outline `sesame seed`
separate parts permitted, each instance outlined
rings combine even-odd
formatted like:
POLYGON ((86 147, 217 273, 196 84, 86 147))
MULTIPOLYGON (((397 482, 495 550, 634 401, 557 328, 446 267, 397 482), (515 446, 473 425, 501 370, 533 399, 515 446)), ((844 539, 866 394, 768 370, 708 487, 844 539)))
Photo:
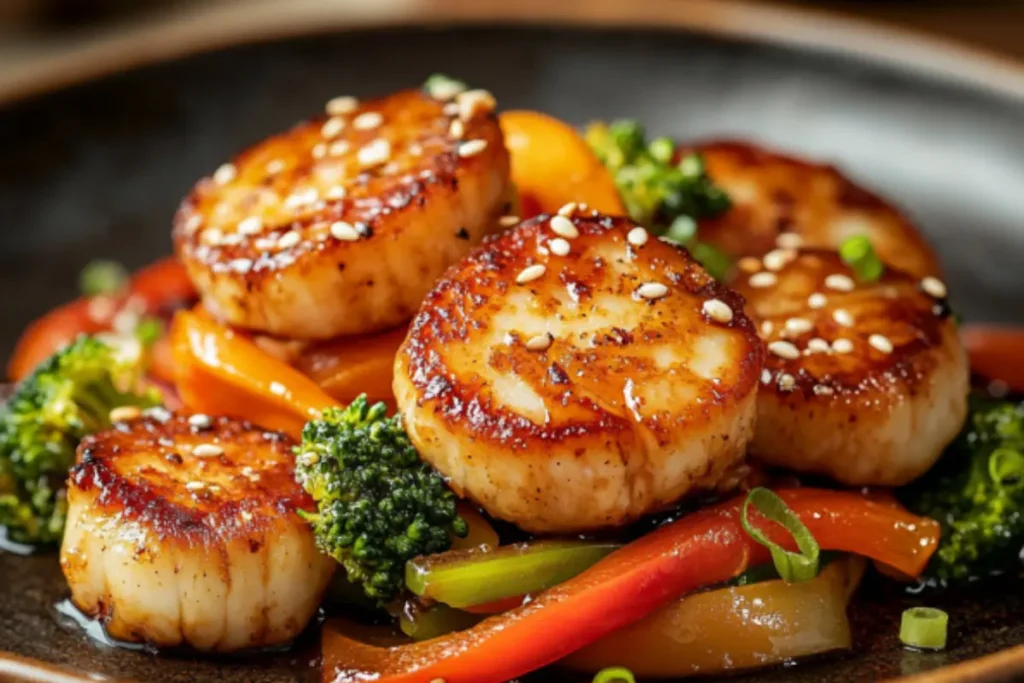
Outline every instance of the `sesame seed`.
POLYGON ((570 251, 570 245, 568 241, 562 238, 554 238, 548 242, 548 247, 552 253, 558 256, 566 256, 570 251))
POLYGON ((242 520, 246 522, 252 521, 253 515, 249 511, 243 510, 238 514, 242 520))
POLYGON ((852 291, 855 287, 855 283, 850 277, 843 274, 830 274, 825 279, 824 283, 826 287, 837 291, 846 292, 852 291))
POLYGON ((771 320, 763 320, 760 326, 761 337, 767 337, 771 335, 774 329, 774 325, 771 320))
POLYGON ((156 407, 149 408, 143 411, 143 416, 150 418, 162 423, 167 422, 172 416, 171 412, 162 406, 154 406, 156 407))
POLYGON ((494 110, 496 106, 496 101, 492 94, 485 90, 478 89, 459 93, 456 97, 459 118, 466 120, 472 119, 478 113, 488 113, 494 110))
POLYGON ((525 345, 528 350, 535 351, 543 351, 550 347, 553 341, 553 337, 549 332, 529 338, 525 345))
POLYGON ((557 212, 558 216, 571 217, 576 213, 578 207, 576 202, 569 202, 560 207, 557 212))
POLYGON ((262 237, 257 239, 253 242, 253 246, 258 250, 265 251, 272 249, 276 246, 276 239, 266 237, 262 237))
POLYGON ((198 214, 192 214, 184 223, 184 229, 186 233, 190 235, 195 233, 201 226, 203 222, 202 216, 198 214))
POLYGON ((349 96, 339 96, 333 98, 326 103, 325 109, 327 113, 332 116, 338 116, 352 113, 358 106, 358 101, 355 97, 349 96))
POLYGON ((808 340, 806 352, 809 353, 828 353, 831 349, 829 343, 824 339, 816 337, 808 340))
POLYGON ((782 340, 778 340, 768 344, 768 350, 775 355, 786 360, 794 360, 800 357, 800 353, 796 346, 790 342, 782 340))
POLYGON ((245 236, 237 232, 233 232, 223 235, 219 243, 222 246, 233 246, 241 244, 245 236))
POLYGON ((430 84, 429 93, 434 99, 443 100, 451 99, 465 90, 465 85, 456 80, 448 79, 438 79, 430 84))
POLYGON ((791 233, 782 233, 777 236, 776 241, 776 246, 783 249, 799 249, 803 244, 803 238, 800 234, 789 232, 791 233))
POLYGON ((786 392, 792 391, 795 387, 796 383, 794 376, 788 373, 781 373, 778 377, 777 385, 780 390, 786 392))
POLYGON ((734 316, 733 309, 726 303, 716 298, 707 300, 703 302, 702 309, 703 313, 711 319, 719 323, 726 324, 732 321, 734 316))
POLYGON ((200 233, 200 240, 204 243, 213 246, 219 245, 225 234, 220 230, 215 228, 210 228, 200 233))
POLYGON ((788 333, 797 335, 803 334, 812 330, 814 326, 812 322, 805 318, 793 317, 786 320, 785 325, 785 329, 788 333))
POLYGON ((844 354, 851 353, 854 347, 852 340, 840 338, 832 342, 832 349, 835 353, 844 354))
POLYGON ((234 180, 237 174, 237 169, 232 163, 225 163, 216 169, 213 175, 213 178, 216 183, 222 185, 229 183, 234 180))
POLYGON ((445 105, 442 109, 443 114, 450 116, 455 116, 459 114, 459 106, 456 102, 452 102, 445 105))
POLYGON ((465 125, 461 119, 453 119, 449 128, 449 135, 456 139, 461 139, 465 134, 465 125))
POLYGON ((738 268, 743 272, 750 273, 755 273, 761 269, 761 261, 754 257, 742 257, 737 263, 738 268))
POLYGON ((662 283, 654 282, 650 282, 639 285, 641 286, 635 291, 641 298, 649 300, 655 300, 665 297, 668 293, 668 287, 662 283))
POLYGON ((318 193, 315 187, 310 187, 303 190, 296 191, 289 195, 284 201, 285 207, 293 210, 305 205, 315 203, 318 198, 318 193))
POLYGON ((136 419, 141 416, 141 410, 135 406, 120 406, 111 410, 108 415, 110 422, 122 422, 136 419))
POLYGON ((834 394, 834 390, 830 387, 825 385, 817 384, 813 387, 814 394, 820 396, 829 396, 834 394))
POLYGON ((945 284, 940 280, 931 276, 923 278, 920 282, 921 289, 931 296, 938 299, 946 298, 948 292, 945 284))
POLYGON ((214 457, 222 455, 224 453, 224 449, 220 445, 209 443, 203 443, 195 446, 192 450, 192 454, 198 457, 214 457))
POLYGON ((283 160, 279 159, 274 159, 267 163, 265 167, 265 172, 271 175, 275 175, 281 172, 286 168, 286 164, 283 160))
POLYGON ((771 383, 772 379, 772 375, 771 371, 767 369, 763 369, 761 375, 761 384, 767 385, 771 383))
POLYGON ((321 128, 321 135, 325 138, 333 138, 342 132, 346 124, 345 119, 337 117, 332 117, 325 122, 321 128))
POLYGON ((327 151, 327 146, 323 143, 318 143, 311 149, 312 156, 316 159, 321 159, 326 155, 327 151))
POLYGON ((824 308, 827 304, 827 298, 823 293, 815 292, 808 297, 808 306, 812 309, 819 309, 824 308))
POLYGON ((476 139, 461 143, 459 146, 458 151, 459 156, 465 158, 471 157, 480 153, 487 147, 487 141, 482 139, 476 139))
POLYGON ((391 144, 386 140, 381 138, 377 138, 359 150, 357 157, 360 164, 364 166, 373 166, 385 163, 391 157, 391 144))
POLYGON ((230 269, 242 274, 247 273, 253 268, 254 262, 248 258, 237 258, 229 262, 228 266, 230 269))
POLYGON ((199 481, 190 481, 185 484, 185 488, 189 491, 196 491, 203 490, 206 486, 205 482, 199 481))
POLYGON ((579 231, 570 219, 560 214, 550 218, 549 224, 551 229, 555 234, 568 239, 572 239, 579 236, 579 231))
POLYGON ((836 323, 845 327, 852 327, 855 322, 854 317, 846 309, 838 308, 833 311, 832 316, 833 319, 836 323))
POLYGON ((328 155, 335 157, 341 156, 347 153, 350 149, 350 144, 348 141, 340 140, 332 143, 328 148, 328 155))
POLYGON ((277 245, 278 249, 283 250, 296 246, 301 240, 301 235, 296 231, 292 230, 285 233, 277 240, 277 245))
POLYGON ((340 185, 335 185, 328 189, 325 195, 326 199, 331 200, 339 200, 345 198, 347 191, 345 187, 340 185))
POLYGON ((765 254, 763 258, 764 267, 771 271, 778 271, 785 267, 790 261, 794 259, 796 254, 790 250, 776 249, 765 254))
POLYGON ((754 274, 749 278, 748 283, 752 288, 767 288, 776 284, 777 278, 774 273, 765 271, 754 274))
POLYGON ((262 232, 264 227, 262 219, 258 216, 249 216, 238 223, 237 228, 238 232, 244 235, 254 235, 262 232))
POLYGON ((500 227, 512 227, 516 225, 520 222, 520 217, 513 215, 506 215, 501 217, 500 217, 498 222, 500 227))
POLYGON ((188 418, 188 422, 191 427, 201 430, 210 428, 212 424, 212 420, 207 414, 197 413, 192 415, 188 418))
POLYGON ((364 112, 355 118, 352 123, 353 127, 358 130, 369 130, 379 127, 383 122, 383 116, 378 112, 364 112))
POLYGON ((519 284, 525 284, 533 281, 543 276, 547 268, 542 264, 535 264, 524 268, 517 276, 515 281, 519 284))
POLYGON ((330 234, 336 239, 343 241, 357 241, 361 238, 358 232, 350 223, 343 221, 336 221, 330 225, 330 234))
POLYGON ((645 228, 637 226, 631 229, 627 235, 627 240, 629 244, 638 247, 642 246, 648 242, 649 234, 645 228))
POLYGON ((877 350, 885 354, 889 354, 893 352, 894 348, 893 344, 886 336, 878 334, 871 334, 868 341, 871 346, 877 350))

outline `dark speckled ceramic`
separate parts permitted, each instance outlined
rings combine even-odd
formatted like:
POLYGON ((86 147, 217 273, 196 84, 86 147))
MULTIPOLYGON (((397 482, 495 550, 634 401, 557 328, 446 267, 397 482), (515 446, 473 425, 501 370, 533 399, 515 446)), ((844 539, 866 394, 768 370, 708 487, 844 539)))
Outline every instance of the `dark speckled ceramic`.
MULTIPOLYGON (((636 116, 653 131, 685 140, 708 136, 742 136, 839 164, 859 181, 905 206, 937 245, 947 267, 955 307, 969 320, 1024 320, 1024 104, 867 62, 690 34, 648 31, 467 28, 438 30, 401 29, 309 38, 232 48, 134 71, 0 108, 0 323, 0 358, 8 354, 19 331, 30 319, 75 294, 76 273, 89 259, 103 255, 136 266, 169 251, 169 218, 188 186, 235 151, 318 110, 333 94, 371 95, 420 82, 430 72, 445 71, 492 89, 504 107, 537 107, 579 124, 593 118, 636 116)), ((747 681, 868 681, 926 670, 1024 643, 1024 599, 1019 574, 936 597, 915 598, 871 581, 853 612, 858 644, 849 654, 732 679, 747 681), (951 649, 939 655, 900 650, 896 635, 902 606, 924 602, 946 606, 952 615, 951 649)), ((226 681, 246 683, 314 680, 317 676, 315 634, 308 634, 288 652, 212 660, 179 655, 162 656, 98 647, 55 618, 53 607, 66 593, 54 554, 23 558, 0 551, 0 650, 113 677, 156 682, 226 681)), ((530 680, 563 680, 557 672, 530 680)))

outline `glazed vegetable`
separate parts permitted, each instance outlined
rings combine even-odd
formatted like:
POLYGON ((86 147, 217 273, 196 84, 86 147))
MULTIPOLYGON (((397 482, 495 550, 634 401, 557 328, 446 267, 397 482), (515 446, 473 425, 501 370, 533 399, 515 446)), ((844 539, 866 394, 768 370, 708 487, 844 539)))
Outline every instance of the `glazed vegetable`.
POLYGON ((808 581, 818 575, 820 549, 816 541, 807 529, 778 496, 766 488, 758 487, 750 490, 742 508, 741 519, 744 530, 757 542, 770 551, 774 567, 780 577, 788 582, 808 581), (764 517, 784 528, 794 540, 799 552, 791 552, 773 541, 750 523, 749 510, 751 506, 755 507, 764 517))
POLYGON ((851 634, 846 612, 848 601, 862 576, 865 564, 862 558, 847 556, 831 562, 812 580, 793 585, 777 579, 739 587, 722 588, 690 595, 672 602, 641 620, 612 633, 562 660, 561 664, 582 671, 595 671, 615 664, 629 667, 637 676, 657 678, 678 678, 696 675, 712 675, 778 663, 806 656, 851 647, 851 634))
POLYGON ((349 581, 362 586, 367 596, 386 603, 405 586, 405 562, 420 555, 444 552, 452 545, 449 535, 466 536, 467 524, 456 512, 456 498, 439 475, 420 459, 401 425, 400 416, 386 417, 387 408, 382 402, 371 406, 363 395, 343 409, 330 408, 303 428, 301 445, 297 447, 296 476, 317 503, 317 514, 302 514, 312 523, 319 547, 345 567, 349 581))
POLYGON ((150 407, 159 403, 158 394, 140 388, 142 370, 138 353, 132 354, 91 337, 83 336, 44 361, 29 377, 19 384, 14 395, 0 411, 0 525, 7 528, 8 537, 17 542, 40 544, 58 542, 62 536, 66 512, 65 481, 79 442, 86 435, 111 427, 110 410, 124 406, 150 407))
POLYGON ((1002 382, 1009 390, 1024 393, 1024 363, 1020 362, 1021 349, 1024 349, 1024 328, 989 325, 966 325, 961 328, 961 338, 968 352, 972 372, 987 379, 1002 382))
POLYGON ((346 403, 365 393, 371 401, 395 402, 392 392, 393 370, 396 353, 406 334, 405 327, 378 334, 353 337, 346 337, 314 345, 302 353, 294 364, 297 369, 315 382, 325 392, 338 401, 346 403))
POLYGON ((402 632, 415 640, 426 640, 469 628, 482 620, 484 616, 474 614, 441 604, 426 606, 414 600, 408 600, 405 604, 399 617, 399 622, 402 632))
MULTIPOLYGON (((770 554, 743 530, 739 517, 743 500, 738 498, 697 512, 658 529, 615 552, 577 576, 545 592, 522 607, 489 618, 465 631, 411 645, 381 648, 354 641, 329 624, 324 630, 324 680, 349 683, 374 675, 377 683, 410 683, 440 678, 450 683, 488 683, 508 680, 546 665, 645 616, 653 610, 697 588, 721 583, 743 572, 749 565, 767 562, 770 554)), ((914 577, 924 568, 937 543, 938 527, 933 521, 914 516, 890 503, 877 502, 852 493, 806 489, 776 492, 825 549, 857 553, 894 567, 914 577)), ((752 521, 775 542, 792 549, 795 545, 777 525, 767 526, 756 512, 752 521)))
POLYGON ((878 280, 884 271, 884 265, 874 250, 869 238, 864 235, 858 235, 847 238, 840 244, 839 253, 842 260, 853 269, 858 279, 862 282, 873 282, 878 280))
POLYGON ((414 594, 459 608, 463 608, 539 592, 572 578, 618 548, 621 544, 581 541, 535 541, 504 546, 492 551, 453 551, 443 554, 419 557, 412 560, 406 566, 405 583, 414 594))
POLYGON ((914 607, 904 611, 901 618, 900 639, 903 644, 910 647, 933 650, 940 650, 946 648, 948 621, 948 614, 941 610, 929 607, 914 607))
POLYGON ((970 414, 964 430, 935 467, 901 494, 911 510, 940 521, 943 529, 941 542, 927 574, 943 581, 966 579, 1008 567, 1008 563, 1018 562, 1024 540, 1024 403, 987 399, 974 396, 971 401, 970 414))
POLYGON ((633 674, 629 669, 622 667, 609 667, 598 672, 593 679, 593 683, 635 683, 635 678, 633 674))

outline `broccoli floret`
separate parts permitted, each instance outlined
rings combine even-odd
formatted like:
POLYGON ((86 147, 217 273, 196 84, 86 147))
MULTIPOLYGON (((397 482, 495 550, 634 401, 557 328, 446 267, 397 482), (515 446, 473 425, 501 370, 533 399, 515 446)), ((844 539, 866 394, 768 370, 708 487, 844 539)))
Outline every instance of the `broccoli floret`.
POLYGON ((715 217, 727 211, 731 205, 728 195, 711 180, 707 173, 703 158, 699 153, 686 154, 676 163, 677 152, 675 144, 669 138, 658 138, 647 144, 643 127, 634 120, 620 120, 610 124, 594 123, 587 126, 585 139, 613 176, 621 198, 633 220, 655 232, 687 246, 693 255, 716 277, 723 278, 731 264, 722 252, 696 240, 696 220, 715 217), (677 228, 687 221, 680 218, 688 220, 695 228, 685 234, 677 228))
POLYGON ((112 346, 95 338, 83 336, 41 363, 17 388, 8 403, 0 409, 0 526, 6 527, 8 537, 17 542, 36 544, 54 543, 61 539, 66 511, 65 482, 69 468, 74 463, 76 446, 84 436, 111 427, 109 412, 119 406, 147 407, 159 404, 159 396, 155 391, 139 391, 141 367, 137 356, 128 357, 112 346))
POLYGON ((1003 569, 1019 556, 1024 539, 1024 404, 976 397, 972 397, 969 418, 963 431, 930 473, 903 492, 904 500, 913 511, 936 519, 942 526, 942 535, 939 548, 930 564, 928 574, 941 582, 966 579, 1003 569))
POLYGON ((344 409, 331 409, 305 426, 297 455, 296 477, 317 503, 317 513, 302 515, 312 524, 319 547, 344 566, 349 582, 361 586, 366 595, 383 603, 394 597, 404 586, 405 562, 420 555, 442 552, 451 547, 450 533, 464 538, 468 531, 466 523, 456 512, 456 497, 447 487, 441 476, 420 459, 397 416, 387 417, 385 403, 369 404, 364 394, 344 409))

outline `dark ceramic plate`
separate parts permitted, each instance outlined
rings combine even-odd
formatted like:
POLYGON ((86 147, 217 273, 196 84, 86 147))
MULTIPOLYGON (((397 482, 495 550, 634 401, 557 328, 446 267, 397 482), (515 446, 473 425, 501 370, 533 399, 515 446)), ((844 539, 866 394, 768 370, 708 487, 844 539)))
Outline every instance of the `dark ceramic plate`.
MULTIPOLYGON (((75 294, 77 271, 93 257, 113 257, 135 267, 168 251, 170 215, 191 183, 237 150, 314 112, 332 95, 381 93, 419 82, 431 71, 445 71, 493 89, 504 107, 536 107, 576 123, 615 116, 639 116, 654 131, 684 140, 707 136, 739 136, 838 163, 858 180, 904 205, 940 249, 958 309, 968 321, 1024 321, 1024 89, 1024 72, 1009 71, 1001 81, 977 79, 961 67, 956 79, 911 66, 916 56, 900 62, 863 56, 872 49, 843 44, 859 56, 668 28, 627 27, 501 28, 490 26, 380 29, 290 37, 170 60, 0 107, 0 284, 7 293, 0 302, 0 357, 7 356, 18 333, 30 319, 75 294)), ((872 680, 918 672, 986 655, 1024 642, 1024 601, 1018 575, 937 597, 912 598, 870 582, 853 613, 858 635, 856 649, 847 655, 732 679, 766 681, 872 680), (900 650, 895 633, 901 607, 923 601, 946 606, 954 616, 951 648, 938 655, 900 650)), ((98 646, 55 618, 53 606, 66 595, 55 555, 21 558, 0 551, 0 650, 93 673, 145 681, 295 681, 316 678, 315 633, 308 634, 291 651, 215 660, 176 655, 161 657, 98 646)), ((988 667, 992 681, 1024 674, 1024 654, 1017 652, 988 667)), ((0 681, 16 668, 31 669, 10 659, 0 663, 0 681)), ((739 26, 738 33, 757 33, 757 26, 739 26)))

